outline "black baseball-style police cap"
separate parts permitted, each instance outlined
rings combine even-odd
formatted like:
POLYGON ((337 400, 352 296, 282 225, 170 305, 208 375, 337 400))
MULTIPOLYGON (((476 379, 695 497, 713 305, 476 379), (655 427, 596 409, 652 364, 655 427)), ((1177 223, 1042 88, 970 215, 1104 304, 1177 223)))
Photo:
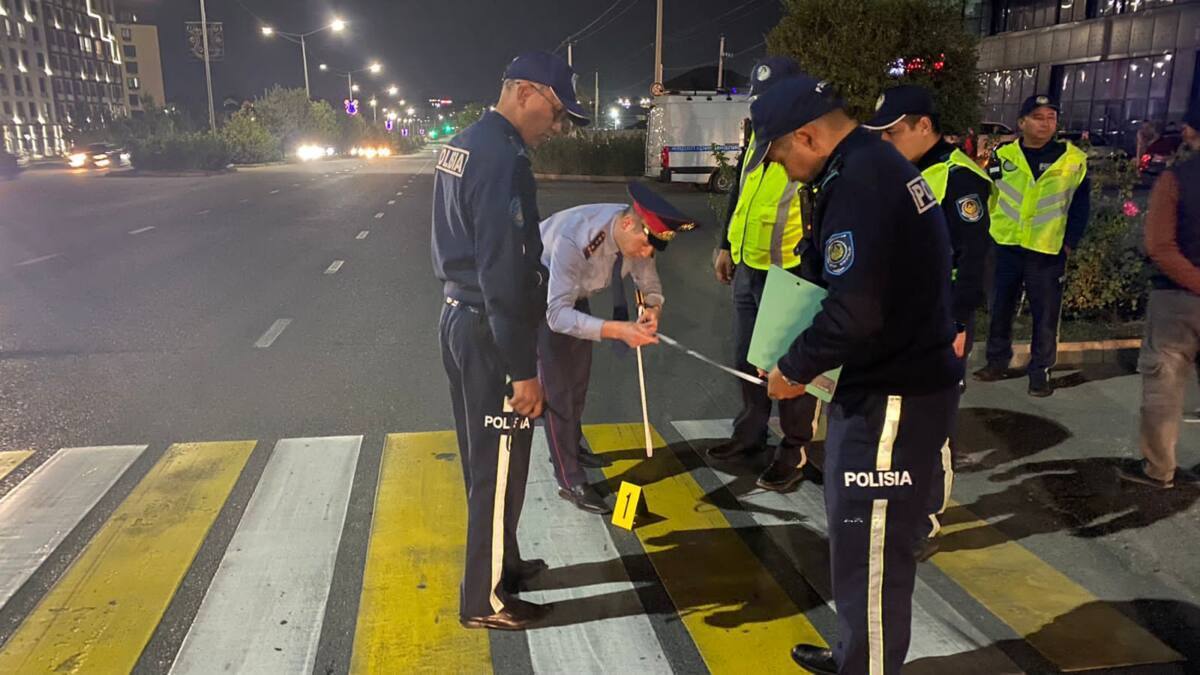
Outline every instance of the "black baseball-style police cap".
POLYGON ((750 95, 752 99, 763 94, 775 84, 786 78, 801 73, 799 65, 792 59, 780 56, 775 56, 762 59, 755 65, 751 72, 750 95))
POLYGON ((649 243, 657 250, 664 250, 669 242, 676 236, 677 232, 690 231, 697 226, 696 221, 676 208, 664 198, 640 182, 630 182, 627 187, 635 211, 642 219, 649 243))
POLYGON ((1061 111, 1058 103, 1048 96, 1044 95, 1035 95, 1027 98, 1023 103, 1020 109, 1019 117, 1026 117, 1037 109, 1043 107, 1047 107, 1053 109, 1056 113, 1061 111))
POLYGON ((799 73, 776 83, 766 92, 755 99, 751 106, 751 117, 755 139, 755 144, 745 165, 745 171, 754 171, 765 159, 771 142, 817 119, 830 112, 844 107, 844 101, 834 93, 832 85, 827 81, 819 80, 803 72, 799 73))
POLYGON ((544 50, 523 54, 513 59, 505 70, 504 79, 516 79, 529 81, 549 86, 564 106, 576 126, 587 126, 591 120, 577 100, 575 85, 577 76, 571 67, 561 58, 544 50))
POLYGON ((931 92, 924 88, 912 85, 902 85, 885 91, 879 98, 874 117, 864 124, 865 128, 876 131, 882 131, 890 128, 909 115, 935 116, 937 112, 931 92))

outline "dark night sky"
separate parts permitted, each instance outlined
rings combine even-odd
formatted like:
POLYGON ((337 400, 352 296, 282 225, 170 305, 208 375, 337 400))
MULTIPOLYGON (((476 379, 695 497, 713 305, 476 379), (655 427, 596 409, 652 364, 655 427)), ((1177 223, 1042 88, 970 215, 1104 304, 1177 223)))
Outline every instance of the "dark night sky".
MULTIPOLYGON (((227 94, 247 98, 272 85, 304 86, 299 45, 260 37, 258 15, 281 31, 302 32, 327 23, 336 15, 350 23, 342 34, 323 33, 310 39, 308 46, 313 96, 341 100, 346 80, 316 70, 321 61, 338 70, 358 69, 377 58, 386 68, 374 82, 381 88, 394 83, 408 101, 437 97, 483 101, 493 100, 504 67, 515 54, 533 49, 552 49, 567 36, 584 28, 617 0, 284 0, 207 0, 208 19, 225 23, 226 59, 213 65, 214 93, 218 104, 227 94)), ((778 0, 665 0, 664 61, 667 80, 692 66, 715 64, 720 33, 727 35, 727 52, 741 55, 730 59, 730 67, 745 74, 766 48, 759 43, 782 14, 778 0)), ((652 73, 655 0, 620 0, 619 4, 575 45, 575 62, 581 89, 593 87, 593 72, 599 70, 602 102, 619 95, 647 96, 652 73)), ((203 65, 187 56, 183 22, 199 19, 199 0, 121 0, 121 6, 136 10, 142 22, 158 24, 168 100, 199 107, 204 99, 203 65)))

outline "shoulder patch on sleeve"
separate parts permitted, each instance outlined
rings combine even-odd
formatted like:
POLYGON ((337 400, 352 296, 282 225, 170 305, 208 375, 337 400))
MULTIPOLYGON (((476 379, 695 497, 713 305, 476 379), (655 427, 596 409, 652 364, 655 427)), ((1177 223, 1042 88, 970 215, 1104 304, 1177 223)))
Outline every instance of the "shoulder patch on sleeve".
POLYGON ((971 194, 961 198, 956 201, 956 206, 959 217, 966 222, 977 222, 983 217, 983 208, 982 203, 978 194, 971 194))
POLYGON ((851 268, 854 261, 854 244, 852 231, 843 231, 832 235, 827 241, 825 247, 825 265, 826 271, 835 276, 840 276, 851 268))
POLYGON ((931 188, 922 176, 918 176, 907 183, 906 186, 914 202, 918 214, 922 214, 928 211, 938 204, 937 200, 931 188))
POLYGON ((584 259, 589 259, 595 252, 606 240, 607 236, 607 231, 601 230, 588 244, 583 250, 584 259))
POLYGON ((470 155, 470 151, 465 149, 449 146, 444 146, 440 152, 436 165, 436 169, 445 173, 458 177, 462 177, 470 155))

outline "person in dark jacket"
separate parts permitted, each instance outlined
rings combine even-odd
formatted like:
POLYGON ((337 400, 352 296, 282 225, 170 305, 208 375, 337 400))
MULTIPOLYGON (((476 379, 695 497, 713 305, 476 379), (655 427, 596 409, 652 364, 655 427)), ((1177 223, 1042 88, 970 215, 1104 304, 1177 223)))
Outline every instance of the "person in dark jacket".
POLYGON ((816 196, 812 229, 801 242, 801 276, 829 292, 816 316, 768 375, 768 394, 778 400, 804 396, 806 385, 828 370, 843 367, 829 412, 824 481, 829 526, 832 583, 838 616, 838 641, 833 650, 806 644, 795 645, 791 655, 800 666, 817 673, 899 673, 909 646, 916 563, 913 547, 924 521, 934 466, 950 433, 957 408, 963 365, 953 352, 954 330, 951 314, 951 247, 945 219, 930 186, 914 166, 892 147, 848 117, 829 83, 801 74, 778 83, 751 105, 756 143, 747 165, 751 170, 766 160, 781 163, 790 178, 811 186, 816 196))
POLYGON ((465 627, 516 630, 527 628, 545 616, 549 608, 513 598, 511 590, 546 566, 542 561, 521 561, 517 550, 516 531, 524 498, 532 436, 532 421, 542 413, 543 395, 537 376, 537 330, 545 315, 547 271, 543 265, 535 184, 527 149, 561 132, 570 117, 579 125, 589 122, 574 93, 574 72, 560 57, 538 51, 515 58, 505 72, 500 99, 495 108, 459 134, 440 151, 435 171, 432 240, 433 271, 444 284, 445 304, 439 324, 444 368, 448 377, 468 502, 468 525, 465 568, 461 589, 460 620, 465 627))

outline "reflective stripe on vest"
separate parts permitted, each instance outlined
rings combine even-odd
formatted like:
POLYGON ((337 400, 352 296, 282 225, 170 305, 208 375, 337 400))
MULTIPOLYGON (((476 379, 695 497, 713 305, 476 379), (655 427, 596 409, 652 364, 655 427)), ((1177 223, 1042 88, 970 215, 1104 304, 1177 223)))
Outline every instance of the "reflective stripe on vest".
POLYGON ((993 192, 990 206, 991 216, 991 236, 998 244, 1019 246, 1032 251, 1053 255, 1061 252, 1067 225, 1067 217, 1074 194, 1087 175, 1087 155, 1071 143, 1066 142, 1066 151, 1036 181, 1018 142, 1013 142, 1000 147, 995 153, 1001 164, 1001 178, 993 183, 998 189, 993 192))
MULTIPOLYGON (((799 258, 794 251, 803 234, 801 215, 800 183, 789 180, 783 167, 776 163, 764 163, 752 171, 743 170, 740 180, 740 190, 737 203, 729 225, 728 236, 733 261, 757 269, 766 270, 772 264, 789 269, 799 264, 799 258)), ((748 147, 753 147, 754 139, 752 134, 748 147)))

